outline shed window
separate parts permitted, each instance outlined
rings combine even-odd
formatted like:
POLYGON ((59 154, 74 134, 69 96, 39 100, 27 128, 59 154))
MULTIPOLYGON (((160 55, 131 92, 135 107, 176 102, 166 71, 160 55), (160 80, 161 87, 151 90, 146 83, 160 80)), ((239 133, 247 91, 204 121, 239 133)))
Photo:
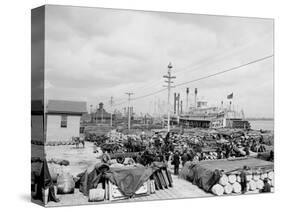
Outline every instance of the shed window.
POLYGON ((61 128, 67 128, 67 115, 62 115, 61 118, 61 128))

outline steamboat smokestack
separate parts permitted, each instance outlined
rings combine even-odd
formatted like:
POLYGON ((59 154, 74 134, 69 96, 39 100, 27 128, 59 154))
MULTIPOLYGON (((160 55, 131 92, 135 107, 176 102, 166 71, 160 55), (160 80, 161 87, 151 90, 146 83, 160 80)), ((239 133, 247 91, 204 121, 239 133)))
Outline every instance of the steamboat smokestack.
POLYGON ((189 88, 186 88, 186 114, 188 111, 188 98, 189 92, 189 88))
POLYGON ((195 103, 195 108, 197 108, 197 95, 198 91, 196 87, 195 90, 195 100, 194 105, 195 103))
POLYGON ((181 99, 180 106, 180 114, 182 114, 183 110, 183 101, 181 99))

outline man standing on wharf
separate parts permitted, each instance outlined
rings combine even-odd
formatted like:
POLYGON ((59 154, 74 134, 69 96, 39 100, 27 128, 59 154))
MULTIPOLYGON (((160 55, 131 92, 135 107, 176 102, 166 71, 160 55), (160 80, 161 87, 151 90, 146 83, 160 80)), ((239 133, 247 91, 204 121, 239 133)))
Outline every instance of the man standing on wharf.
POLYGON ((246 175, 247 177, 247 166, 244 166, 243 169, 240 174, 241 182, 241 190, 242 194, 246 193, 247 189, 247 180, 246 175))
POLYGON ((173 156, 172 163, 173 166, 174 164, 174 174, 177 175, 179 174, 179 168, 180 160, 180 156, 178 151, 177 150, 173 156))

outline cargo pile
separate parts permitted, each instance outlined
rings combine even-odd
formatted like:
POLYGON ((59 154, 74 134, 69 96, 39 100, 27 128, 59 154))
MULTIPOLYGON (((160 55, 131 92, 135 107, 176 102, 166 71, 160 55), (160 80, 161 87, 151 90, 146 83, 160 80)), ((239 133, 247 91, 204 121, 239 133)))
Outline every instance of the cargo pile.
POLYGON ((193 160, 197 161, 206 160, 211 160, 231 158, 236 158, 248 156, 255 156, 257 153, 273 151, 273 142, 274 138, 272 132, 262 131, 251 131, 231 129, 218 129, 214 130, 199 129, 186 129, 183 134, 171 134, 170 139, 174 146, 174 149, 179 151, 182 155, 185 152, 191 155, 193 160), (204 149, 211 149, 213 150, 207 151, 204 149))
POLYGON ((167 167, 164 163, 154 162, 151 166, 145 167, 141 165, 127 164, 129 165, 114 164, 110 166, 107 164, 100 164, 95 167, 91 172, 86 171, 83 173, 79 174, 79 179, 77 185, 80 191, 86 196, 88 196, 88 200, 91 202, 109 200, 117 200, 129 198, 137 196, 148 195, 155 193, 158 190, 168 189, 173 186, 172 178, 170 173, 167 169, 167 167), (129 176, 133 180, 129 182, 126 180, 129 176))
POLYGON ((207 161, 191 162, 185 164, 180 173, 180 177, 191 182, 201 188, 207 192, 211 192, 215 195, 237 194, 242 193, 241 175, 242 171, 246 176, 247 187, 247 191, 256 192, 264 188, 264 180, 266 179, 268 184, 272 187, 274 187, 274 169, 273 162, 261 160, 257 158, 252 158, 244 157, 246 158, 232 159, 211 160, 207 161))
MULTIPOLYGON (((240 194, 241 192, 241 181, 240 174, 235 173, 237 174, 223 174, 219 180, 219 182, 212 187, 211 190, 214 195, 221 196, 221 195, 234 193, 235 194, 240 194)), ((263 180, 267 178, 268 179, 268 183, 273 187, 274 187, 274 174, 273 170, 268 172, 260 173, 251 173, 247 174, 247 191, 252 191, 252 192, 256 191, 260 191, 264 186, 264 182, 263 180)))

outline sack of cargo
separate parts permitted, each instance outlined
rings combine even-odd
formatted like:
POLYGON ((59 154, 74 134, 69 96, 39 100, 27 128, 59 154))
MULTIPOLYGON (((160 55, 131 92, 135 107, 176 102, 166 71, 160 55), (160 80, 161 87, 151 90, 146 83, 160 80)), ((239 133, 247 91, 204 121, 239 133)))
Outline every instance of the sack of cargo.
POLYGON ((272 171, 270 172, 268 172, 268 179, 272 180, 274 177, 274 172, 272 171))
POLYGON ((60 165, 60 173, 58 174, 65 173, 70 173, 71 171, 71 170, 70 166, 66 166, 60 165))
POLYGON ((252 174, 247 174, 246 177, 246 179, 248 182, 252 180, 253 177, 252 174))
POLYGON ((233 189, 233 192, 236 193, 240 193, 241 191, 241 184, 237 182, 236 182, 232 185, 233 189))
POLYGON ((48 163, 48 166, 51 178, 53 182, 56 182, 57 180, 58 174, 56 170, 56 164, 50 163, 48 163))
POLYGON ((260 177, 261 180, 264 180, 265 178, 269 178, 268 177, 267 173, 262 173, 260 177))
POLYGON ((224 187, 224 192, 225 194, 229 194, 232 193, 233 189, 232 185, 229 183, 227 183, 224 187))
POLYGON ((229 183, 233 184, 234 183, 236 182, 236 175, 229 175, 228 178, 229 183))
POLYGON ((260 180, 260 174, 253 174, 253 180, 256 181, 260 180))
POLYGON ((236 180, 239 184, 241 182, 241 178, 240 175, 238 175, 236 176, 236 180))
POLYGON ((252 191, 256 190, 257 186, 256 188, 256 182, 252 180, 250 180, 248 184, 249 186, 249 190, 252 191))
POLYGON ((258 189, 262 189, 264 186, 264 182, 262 180, 258 180, 257 182, 256 180, 256 188, 258 189))
POLYGON ((228 177, 226 175, 222 175, 219 181, 219 185, 220 183, 223 187, 224 186, 228 183, 228 177))
POLYGON ((63 174, 58 176, 57 180, 57 184, 58 194, 67 194, 74 193, 75 182, 74 181, 72 176, 69 173, 65 174, 65 173, 63 174))
POLYGON ((222 185, 218 184, 217 184, 213 186, 211 190, 213 194, 218 195, 216 196, 220 196, 223 195, 224 191, 224 187, 222 185))
POLYGON ((114 163, 110 165, 110 167, 115 168, 125 167, 123 166, 125 165, 118 163, 114 163))
POLYGON ((89 202, 102 201, 104 200, 105 194, 105 190, 101 188, 97 188, 95 189, 90 189, 89 192, 89 202))
POLYGON ((57 182, 58 175, 61 175, 63 172, 62 167, 60 165, 53 163, 48 163, 48 166, 51 177, 53 181, 53 182, 57 182))

